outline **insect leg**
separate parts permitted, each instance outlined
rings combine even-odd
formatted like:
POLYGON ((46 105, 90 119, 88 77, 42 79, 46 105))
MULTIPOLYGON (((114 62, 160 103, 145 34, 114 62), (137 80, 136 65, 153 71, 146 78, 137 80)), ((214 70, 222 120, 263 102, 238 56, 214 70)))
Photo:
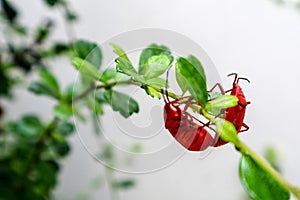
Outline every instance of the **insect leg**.
POLYGON ((218 87, 220 90, 222 94, 226 94, 225 93, 224 89, 220 83, 216 83, 208 92, 212 92, 214 89, 218 87))
POLYGON ((244 123, 243 122, 242 127, 244 127, 244 129, 239 131, 240 132, 244 132, 249 130, 249 126, 244 123))

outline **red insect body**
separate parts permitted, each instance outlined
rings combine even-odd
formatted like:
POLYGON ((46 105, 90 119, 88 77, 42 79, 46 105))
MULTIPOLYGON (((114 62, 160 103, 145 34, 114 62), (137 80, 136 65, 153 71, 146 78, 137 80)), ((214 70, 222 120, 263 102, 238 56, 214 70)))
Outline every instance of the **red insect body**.
MULTIPOLYGON (((238 133, 243 132, 248 130, 249 128, 244 122, 245 113, 246 111, 246 106, 251 102, 247 102, 244 94, 241 87, 238 85, 238 81, 241 79, 247 80, 249 83, 249 80, 245 78, 238 78, 236 73, 232 73, 234 74, 230 74, 227 76, 234 75, 235 75, 235 80, 234 80, 232 89, 225 92, 231 92, 230 94, 237 97, 238 99, 238 104, 237 106, 226 109, 225 114, 225 120, 226 120, 232 123, 235 127, 238 133), (242 130, 242 128, 243 127, 246 129, 242 130)), ((227 143, 228 142, 224 142, 220 137, 214 147, 221 146, 227 143)), ((216 84, 214 88, 217 86, 219 87, 221 91, 224 91, 221 85, 220 84, 216 84)))
MULTIPOLYGON (((191 97, 184 97, 170 101, 169 98, 167 89, 169 72, 171 68, 167 71, 166 88, 166 96, 162 95, 165 103, 164 109, 164 113, 165 127, 171 134, 182 146, 191 151, 202 151, 206 149, 210 146, 214 145, 215 141, 207 130, 206 127, 207 125, 197 119, 187 112, 188 107, 191 103, 192 99, 191 97), (184 105, 183 110, 179 107, 184 105), (185 99, 188 100, 181 101, 185 99)), ((163 89, 161 93, 164 93, 163 89)))
POLYGON ((199 124, 193 120, 197 120, 185 110, 187 109, 182 110, 179 106, 183 103, 178 102, 178 100, 168 101, 165 100, 164 112, 165 126, 176 140, 183 146, 189 150, 194 151, 202 151, 213 145, 215 141, 204 126, 199 124))

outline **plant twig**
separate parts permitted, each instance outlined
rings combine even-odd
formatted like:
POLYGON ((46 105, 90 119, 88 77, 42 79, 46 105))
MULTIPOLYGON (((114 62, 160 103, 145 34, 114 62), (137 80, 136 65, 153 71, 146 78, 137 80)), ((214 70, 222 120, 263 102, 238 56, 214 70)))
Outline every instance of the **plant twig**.
MULTIPOLYGON (((244 143, 238 139, 236 143, 234 144, 236 148, 240 153, 245 154, 249 156, 263 169, 272 175, 277 182, 283 187, 287 190, 291 192, 297 199, 298 200, 300 200, 300 188, 296 187, 292 185, 279 173, 271 166, 269 162, 259 155, 244 143)), ((212 124, 216 122, 215 118, 208 113, 207 113, 205 109, 201 110, 202 115, 212 122, 212 124)))

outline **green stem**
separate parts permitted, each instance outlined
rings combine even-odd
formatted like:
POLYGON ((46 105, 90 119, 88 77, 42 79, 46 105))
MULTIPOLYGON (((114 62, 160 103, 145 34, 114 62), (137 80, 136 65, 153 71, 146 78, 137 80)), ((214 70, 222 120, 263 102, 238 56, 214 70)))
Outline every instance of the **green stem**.
MULTIPOLYGON (((251 157, 261 168, 270 173, 275 180, 280 184, 287 190, 291 192, 297 199, 298 200, 300 200, 300 188, 294 186, 290 184, 287 180, 283 178, 281 174, 276 171, 269 163, 269 162, 255 152, 249 147, 244 143, 238 139, 234 144, 236 148, 240 153, 245 154, 251 157)), ((201 114, 214 124, 217 120, 204 109, 201 109, 201 114)))

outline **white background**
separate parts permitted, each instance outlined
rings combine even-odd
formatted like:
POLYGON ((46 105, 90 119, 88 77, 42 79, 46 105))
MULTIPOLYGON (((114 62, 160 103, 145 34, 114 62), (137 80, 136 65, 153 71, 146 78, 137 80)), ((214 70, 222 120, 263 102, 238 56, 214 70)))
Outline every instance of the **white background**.
MULTIPOLYGON (((217 0, 188 0, 184 1, 174 0, 161 1, 115 0, 106 1, 79 0, 71 2, 75 10, 79 13, 80 19, 75 28, 76 36, 80 38, 85 38, 100 43, 122 32, 140 28, 159 28, 172 30, 185 35, 199 44, 208 54, 215 64, 223 80, 224 85, 231 86, 231 79, 225 78, 228 73, 237 72, 242 76, 247 77, 251 80, 251 84, 241 83, 247 96, 251 103, 247 111, 246 123, 252 128, 246 133, 241 134, 241 138, 258 152, 262 152, 265 146, 269 144, 275 145, 280 152, 284 176, 292 183, 300 186, 299 161, 300 157, 299 150, 300 133, 298 128, 300 105, 299 80, 300 69, 300 12, 291 7, 279 6, 267 0, 254 0, 250 1, 238 0, 221 1, 217 0)), ((238 177, 238 165, 239 155, 230 144, 213 151, 205 160, 199 160, 195 154, 188 154, 171 166, 161 171, 149 174, 137 175, 115 174, 121 177, 133 177, 138 184, 134 189, 119 193, 120 200, 144 199, 142 200, 165 199, 181 200, 186 199, 205 199, 240 200, 244 193, 238 177)), ((79 142, 78 138, 75 134, 71 139, 73 146, 73 154, 66 159, 60 177, 60 183, 56 191, 57 198, 66 199, 73 199, 78 192, 84 190, 90 180, 103 172, 103 167, 92 159, 79 142)), ((40 16, 56 16, 58 23, 54 38, 66 38, 66 33, 62 25, 62 21, 57 10, 50 10, 42 5, 39 1, 16 1, 22 10, 22 21, 33 27, 41 20, 40 16)), ((45 98, 38 98, 23 91, 19 91, 18 103, 8 108, 7 112, 13 119, 20 113, 36 111, 46 120, 50 115, 53 102, 45 98)), ((74 80, 75 73, 66 61, 59 60, 53 69, 61 78, 64 84, 74 80)), ((109 199, 109 193, 107 185, 94 194, 94 199, 109 199)), ((91 128, 84 130, 88 133, 92 132, 91 128)))

